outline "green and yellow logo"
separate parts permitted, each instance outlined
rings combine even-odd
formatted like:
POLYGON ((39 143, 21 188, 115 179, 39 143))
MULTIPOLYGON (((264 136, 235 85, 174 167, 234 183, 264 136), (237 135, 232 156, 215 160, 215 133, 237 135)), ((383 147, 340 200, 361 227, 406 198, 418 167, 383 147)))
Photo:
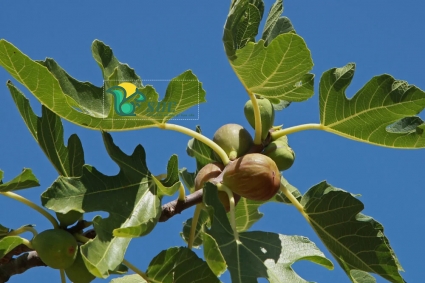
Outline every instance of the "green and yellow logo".
POLYGON ((123 82, 116 86, 114 86, 106 90, 105 93, 112 94, 114 101, 114 108, 116 113, 121 116, 136 116, 134 112, 137 108, 141 106, 141 103, 146 101, 146 97, 137 87, 137 86, 129 82, 123 82))

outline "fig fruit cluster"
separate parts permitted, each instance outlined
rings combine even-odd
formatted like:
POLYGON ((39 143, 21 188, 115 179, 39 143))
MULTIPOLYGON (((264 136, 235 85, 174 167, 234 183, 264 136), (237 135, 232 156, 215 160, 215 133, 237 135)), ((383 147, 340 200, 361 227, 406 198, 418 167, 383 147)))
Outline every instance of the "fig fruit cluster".
POLYGON ((55 269, 64 269, 68 268, 73 264, 75 260, 77 255, 78 245, 76 240, 73 235, 66 231, 61 229, 49 229, 51 230, 46 230, 38 234, 33 238, 31 242, 33 247, 36 251, 43 262, 48 266, 55 269))

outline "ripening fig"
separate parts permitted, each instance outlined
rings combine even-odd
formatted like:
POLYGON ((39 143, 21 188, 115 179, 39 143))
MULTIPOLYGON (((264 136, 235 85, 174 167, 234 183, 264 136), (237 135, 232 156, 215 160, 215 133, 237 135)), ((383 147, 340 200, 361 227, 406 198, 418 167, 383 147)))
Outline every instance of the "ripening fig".
POLYGON ((65 272, 68 278, 74 283, 88 283, 94 280, 96 277, 88 271, 81 254, 79 251, 75 260, 73 264, 65 270, 65 272))
POLYGON ((288 145, 288 144, 282 141, 277 140, 272 142, 264 149, 263 154, 264 154, 271 158, 276 164, 280 172, 281 171, 286 170, 290 168, 293 164, 295 159, 295 154, 293 150, 288 145))
MULTIPOLYGON (((197 190, 202 189, 205 183, 210 180, 219 176, 224 168, 224 165, 220 163, 216 162, 215 163, 211 163, 206 165, 200 170, 195 178, 195 190, 197 190)), ((230 210, 230 205, 228 196, 226 192, 220 191, 219 190, 218 195, 218 196, 226 211, 227 212, 231 211, 230 210)), ((239 201, 240 197, 239 195, 235 194, 234 193, 235 204, 239 201)))
POLYGON ((270 199, 276 194, 280 187, 280 173, 274 161, 267 156, 259 153, 254 153, 250 154, 247 154, 228 164, 224 170, 222 183, 235 193, 248 199, 260 201, 265 201, 270 199))
POLYGON ((61 227, 65 228, 70 225, 74 224, 76 222, 81 218, 83 214, 80 212, 73 210, 70 211, 64 214, 62 213, 56 213, 57 219, 59 220, 60 224, 61 227))
POLYGON ((35 236, 31 242, 33 247, 37 252, 40 258, 44 263, 50 267, 57 269, 65 269, 71 266, 76 258, 78 245, 76 240, 73 235, 68 232, 64 230, 58 229, 49 229, 51 230, 46 230, 35 236))
POLYGON ((253 143, 253 140, 250 134, 246 129, 241 126, 237 124, 226 124, 219 128, 215 133, 213 137, 213 141, 219 145, 227 154, 230 160, 234 160, 248 152, 253 143))
MULTIPOLYGON (((275 112, 272 103, 268 99, 264 98, 258 98, 257 101, 259 107, 261 119, 262 131, 262 135, 261 137, 263 141, 267 136, 270 129, 273 125, 275 116, 275 112)), ((244 107, 244 113, 246 118, 251 126, 255 129, 255 123, 254 110, 253 105, 251 100, 248 100, 244 107)))

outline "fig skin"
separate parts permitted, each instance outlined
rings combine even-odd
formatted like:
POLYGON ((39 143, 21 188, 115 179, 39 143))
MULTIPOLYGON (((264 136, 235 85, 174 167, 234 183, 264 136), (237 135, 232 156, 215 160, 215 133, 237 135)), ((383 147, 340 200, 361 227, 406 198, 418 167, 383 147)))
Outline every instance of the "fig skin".
MULTIPOLYGON (((214 163, 210 163, 206 165, 200 170, 195 178, 195 191, 199 190, 203 188, 206 182, 219 176, 222 172, 225 166, 220 163, 216 162, 214 163)), ((227 193, 222 191, 218 191, 218 196, 226 211, 227 212, 231 211, 230 210, 230 204, 229 199, 227 193)), ((235 194, 234 193, 235 204, 239 201, 240 197, 239 195, 235 194)))
MULTIPOLYGON (((268 99, 264 98, 258 98, 257 101, 259 107, 261 119, 262 130, 262 134, 261 136, 262 140, 265 140, 269 132, 273 125, 275 117, 275 112, 272 103, 268 99)), ((253 129, 255 129, 255 121, 254 110, 253 105, 251 100, 248 100, 244 107, 244 113, 247 120, 253 129)))
POLYGON ((252 153, 243 156, 232 162, 227 165, 223 172, 223 178, 222 183, 235 193, 250 200, 263 201, 269 200, 271 198, 277 193, 280 187, 280 178, 281 176, 276 164, 272 159, 265 155, 258 153, 252 153))
POLYGON ((96 277, 88 271, 81 254, 80 251, 79 251, 75 260, 73 264, 65 270, 65 272, 68 278, 74 283, 88 283, 94 280, 96 277))
POLYGON ((230 160, 234 160, 248 152, 251 147, 253 143, 253 139, 248 131, 240 125, 236 124, 226 124, 219 128, 215 133, 213 137, 213 141, 219 145, 227 154, 230 160))
POLYGON ((272 159, 276 164, 280 172, 289 169, 293 164, 295 160, 295 152, 288 146, 287 142, 277 140, 272 142, 264 149, 263 154, 264 154, 272 159))
POLYGON ((49 229, 51 230, 46 230, 35 236, 31 242, 34 248, 37 252, 41 260, 47 265, 52 268, 57 269, 65 269, 71 266, 74 262, 77 255, 78 247, 76 239, 72 235, 66 231, 59 229, 49 229))
POLYGON ((83 214, 80 212, 73 210, 70 211, 64 214, 62 213, 56 213, 57 219, 59 220, 60 224, 61 227, 66 228, 66 227, 71 225, 78 221, 82 216, 83 214))

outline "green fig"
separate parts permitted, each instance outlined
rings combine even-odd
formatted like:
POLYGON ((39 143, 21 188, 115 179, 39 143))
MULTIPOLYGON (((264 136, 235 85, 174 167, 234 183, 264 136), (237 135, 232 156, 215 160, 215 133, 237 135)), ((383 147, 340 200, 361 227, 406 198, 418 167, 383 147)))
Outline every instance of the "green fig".
POLYGON ((253 153, 251 154, 247 154, 228 164, 223 171, 223 178, 222 183, 235 193, 250 200, 263 201, 269 200, 271 198, 277 193, 280 188, 280 173, 274 161, 265 155, 258 153, 253 153))
POLYGON ((227 154, 230 160, 234 160, 248 152, 254 142, 250 134, 246 129, 241 126, 237 124, 226 124, 219 128, 215 133, 213 137, 213 141, 219 145, 227 154))
POLYGON ((80 251, 79 251, 75 260, 73 264, 65 270, 65 272, 68 278, 74 283, 88 283, 92 281, 96 278, 94 275, 89 272, 85 264, 82 256, 80 251))
MULTIPOLYGON (((224 168, 224 165, 220 163, 216 162, 215 163, 211 163, 204 166, 198 173, 195 178, 195 190, 198 190, 203 188, 205 183, 210 180, 219 176, 224 168)), ((227 212, 231 211, 230 210, 230 204, 229 199, 227 193, 223 191, 219 191, 218 196, 226 211, 227 212)), ((235 194, 234 193, 235 204, 239 201, 240 197, 239 195, 235 194)))
POLYGON ((76 240, 73 235, 68 232, 64 230, 58 229, 49 229, 51 230, 46 230, 35 236, 31 242, 33 247, 37 252, 41 260, 47 265, 52 268, 59 269, 65 269, 71 266, 76 258, 78 245, 76 240))
POLYGON ((280 172, 289 169, 293 164, 295 160, 295 152, 288 146, 287 142, 277 140, 272 142, 263 150, 263 154, 264 154, 272 159, 276 164, 280 172))
MULTIPOLYGON (((263 141, 267 136, 269 132, 270 128, 272 128, 274 121, 275 116, 275 112, 272 103, 268 99, 264 98, 258 98, 257 101, 259 107, 261 119, 262 133, 261 137, 263 141)), ((248 100, 244 107, 244 113, 246 118, 251 126, 255 129, 255 123, 254 110, 252 100, 248 100)))
POLYGON ((57 219, 59 220, 60 224, 61 227, 65 228, 73 224, 79 220, 80 220, 83 214, 80 212, 73 210, 70 211, 64 214, 62 213, 56 213, 57 219))

